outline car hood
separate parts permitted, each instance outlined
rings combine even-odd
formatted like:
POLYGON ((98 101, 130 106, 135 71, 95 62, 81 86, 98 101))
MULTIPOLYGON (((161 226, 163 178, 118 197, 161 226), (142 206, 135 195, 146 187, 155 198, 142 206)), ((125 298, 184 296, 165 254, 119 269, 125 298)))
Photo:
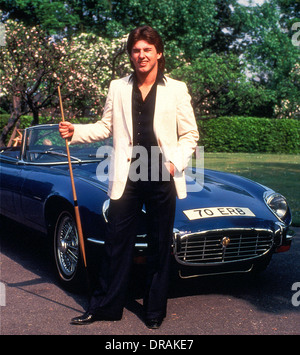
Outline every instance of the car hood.
MULTIPOLYGON (((247 228, 272 226, 277 219, 264 202, 263 195, 267 188, 255 182, 237 175, 206 169, 196 174, 186 172, 187 188, 188 193, 186 198, 177 200, 175 221, 174 226, 176 229, 195 232, 200 230, 224 228, 247 228), (233 216, 206 218, 193 220, 189 220, 183 211, 187 210, 203 208, 213 208, 216 207, 238 207, 249 208, 256 217, 237 217, 233 216)), ((96 170, 97 164, 83 164, 81 165, 74 165, 73 171, 75 177, 105 191, 108 189, 108 179, 100 181, 96 174, 96 170)))
MULTIPOLYGON (((232 228, 271 228, 277 219, 264 202, 263 195, 267 188, 248 179, 232 174, 205 169, 203 174, 198 176, 199 191, 189 192, 186 198, 177 201, 175 227, 180 230, 189 231, 193 232, 197 230, 232 228), (227 207, 248 208, 255 216, 246 217, 230 215, 218 217, 210 217, 193 220, 189 220, 183 211, 194 209, 205 208, 209 209, 216 207, 227 207)), ((191 186, 191 182, 187 172, 187 190, 191 186)))

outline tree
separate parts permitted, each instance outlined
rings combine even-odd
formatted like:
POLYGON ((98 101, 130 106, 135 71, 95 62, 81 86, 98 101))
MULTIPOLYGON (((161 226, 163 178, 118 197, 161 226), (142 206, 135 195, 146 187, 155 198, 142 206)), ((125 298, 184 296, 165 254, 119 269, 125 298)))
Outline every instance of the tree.
POLYGON ((211 40, 206 44, 205 48, 210 50, 216 53, 230 53, 241 54, 243 49, 240 45, 240 40, 246 35, 243 31, 243 23, 245 15, 245 7, 239 4, 237 0, 216 0, 215 3, 216 12, 214 18, 215 24, 214 29, 211 34, 211 40))
MULTIPOLYGON (((68 75, 73 78, 81 72, 85 90, 85 95, 79 93, 68 98, 67 91, 64 95, 79 115, 86 108, 86 112, 94 112, 95 103, 87 88, 92 87, 93 83, 100 89, 99 98, 104 93, 110 79, 128 72, 125 62, 126 56, 123 40, 130 30, 139 25, 148 24, 156 28, 163 38, 165 44, 166 66, 169 73, 178 68, 176 75, 186 75, 191 81, 190 86, 196 86, 192 74, 192 68, 196 69, 206 77, 200 66, 210 63, 211 67, 207 67, 207 72, 217 77, 209 82, 213 88, 217 81, 222 79, 223 70, 218 70, 210 58, 215 58, 222 68, 224 63, 229 63, 227 69, 238 78, 235 84, 236 89, 228 89, 226 80, 223 86, 228 92, 224 95, 217 90, 220 97, 216 102, 223 105, 221 100, 230 99, 226 108, 231 112, 251 113, 268 117, 281 116, 288 110, 297 114, 298 97, 300 93, 298 73, 299 57, 299 46, 293 46, 293 25, 299 20, 299 1, 289 0, 266 1, 262 6, 242 6, 238 0, 113 0, 0 0, 0 5, 4 12, 2 19, 13 18, 24 21, 32 26, 38 22, 46 35, 53 33, 57 45, 65 35, 68 40, 69 65, 76 63, 76 75, 68 75), (240 103, 245 102, 244 111, 236 98, 241 99, 240 103), (233 92, 236 94, 233 100, 228 94, 233 92), (114 50, 109 48, 113 45, 117 45, 114 50), (237 88, 240 84, 240 96, 237 88), (248 99, 252 96, 253 104, 248 99), (204 55, 208 56, 206 61, 204 55)), ((201 78, 198 78, 199 88, 193 92, 204 93, 201 78)), ((74 83, 69 92, 75 90, 74 83)), ((234 88, 232 78, 230 87, 234 88)), ((194 73, 194 77, 199 77, 198 73, 194 73)))
POLYGON ((280 90, 285 89, 286 93, 285 98, 280 101, 275 107, 274 110, 276 117, 281 118, 300 118, 300 102, 299 98, 300 90, 300 64, 296 63, 290 74, 290 80, 286 82, 284 87, 280 90))
POLYGON ((204 45, 210 38, 216 24, 214 18, 216 11, 215 0, 183 0, 179 1, 169 0, 142 0, 117 0, 112 3, 112 19, 118 23, 121 24, 125 33, 138 26, 146 24, 155 28, 161 35, 166 43, 173 42, 183 51, 186 59, 195 58, 199 52, 203 49, 204 45))
POLYGON ((65 99, 69 111, 77 109, 80 113, 89 116, 99 116, 103 108, 108 90, 109 84, 111 80, 128 74, 132 71, 129 62, 126 50, 126 46, 127 36, 117 39, 109 40, 96 35, 92 33, 83 33, 72 39, 72 56, 70 60, 75 63, 80 63, 80 67, 85 69, 83 78, 84 88, 80 95, 68 95, 67 90, 72 93, 77 86, 82 87, 82 84, 73 81, 75 75, 79 75, 77 71, 72 74, 72 87, 66 88, 65 99), (91 96, 91 91, 87 88, 93 88, 93 93, 91 96))
POLYGON ((110 0, 81 0, 83 1, 74 0, 0 0, 0 6, 3 13, 3 19, 9 19, 22 21, 27 26, 33 26, 38 25, 48 34, 53 34, 67 36, 69 37, 76 33, 91 31, 101 33, 101 28, 105 27, 108 20, 110 9, 110 0))
POLYGON ((216 21, 214 17, 216 10, 215 0, 175 0, 116 0, 112 1, 108 0, 54 0, 50 2, 46 0, 0 0, 0 4, 4 14, 4 19, 9 18, 21 20, 28 25, 34 26, 38 23, 45 32, 52 34, 66 35, 69 37, 83 33, 92 33, 105 38, 120 38, 139 25, 147 24, 157 29, 167 43, 173 43, 169 48, 174 48, 175 44, 189 58, 194 58, 209 40, 216 27, 216 21))
POLYGON ((73 96, 78 100, 82 100, 86 97, 99 103, 100 107, 98 88, 91 82, 90 82, 85 69, 75 58, 76 49, 68 41, 64 40, 56 43, 51 37, 47 37, 44 32, 38 27, 33 27, 29 28, 20 23, 13 21, 6 22, 6 45, 1 49, 0 56, 0 64, 2 95, 2 101, 4 98, 12 103, 11 116, 0 137, 0 145, 4 144, 9 133, 21 116, 31 112, 33 116, 32 124, 39 124, 39 112, 49 107, 58 107, 57 92, 58 85, 62 85, 62 91, 66 93, 65 98, 73 96))
POLYGON ((0 61, 1 83, 3 90, 2 98, 11 102, 12 111, 10 119, 4 128, 0 140, 0 145, 4 144, 8 134, 22 116, 30 112, 33 116, 32 124, 39 124, 39 112, 52 108, 52 116, 59 115, 59 106, 57 94, 57 88, 60 84, 65 110, 65 116, 71 118, 85 115, 92 116, 97 116, 101 115, 110 81, 131 71, 125 48, 126 38, 116 39, 111 41, 92 34, 82 34, 70 40, 65 39, 59 40, 50 37, 39 27, 27 27, 15 21, 7 21, 6 26, 6 44, 0 52, 0 61))
POLYGON ((49 39, 45 38, 44 34, 38 27, 27 28, 21 24, 9 20, 6 24, 6 45, 1 49, 0 57, 1 85, 3 89, 3 96, 12 102, 12 111, 11 116, 7 124, 3 129, 0 140, 0 145, 4 145, 7 136, 10 131, 18 121, 21 116, 31 111, 33 114, 33 124, 37 124, 39 110, 50 105, 52 98, 55 94, 55 88, 53 84, 58 82, 54 78, 57 67, 64 55, 62 50, 58 50, 53 42, 49 39))
POLYGON ((291 31, 292 25, 296 22, 300 22, 300 2, 296 0, 275 0, 276 3, 279 8, 280 14, 281 12, 280 21, 281 27, 288 29, 289 29, 289 33, 291 36, 291 31))
POLYGON ((244 71, 244 66, 237 55, 233 54, 220 54, 203 52, 195 61, 171 72, 172 77, 182 80, 188 83, 189 90, 192 97, 192 101, 196 116, 202 119, 207 119, 225 115, 250 115, 268 99, 270 93, 262 88, 248 81, 244 71))
MULTIPOLYGON (((299 99, 300 95, 300 91, 299 80, 295 80, 295 69, 299 63, 299 48, 293 45, 291 37, 291 28, 280 27, 288 23, 285 16, 283 16, 280 8, 276 3, 266 2, 263 5, 247 9, 248 15, 244 24, 244 32, 248 34, 244 39, 242 44, 245 48, 243 53, 244 59, 248 64, 248 69, 252 76, 252 80, 273 92, 273 98, 265 108, 268 116, 274 116, 275 113, 274 108, 280 111, 280 107, 284 102, 289 101, 292 106, 295 106, 299 99)), ((281 0, 280 3, 287 3, 288 1, 281 0)))
POLYGON ((70 29, 74 28, 78 24, 80 20, 77 14, 67 6, 64 1, 56 0, 51 1, 37 0, 0 0, 0 5, 3 12, 3 17, 8 19, 21 21, 26 25, 32 27, 37 25, 49 34, 63 33, 65 28, 70 29))

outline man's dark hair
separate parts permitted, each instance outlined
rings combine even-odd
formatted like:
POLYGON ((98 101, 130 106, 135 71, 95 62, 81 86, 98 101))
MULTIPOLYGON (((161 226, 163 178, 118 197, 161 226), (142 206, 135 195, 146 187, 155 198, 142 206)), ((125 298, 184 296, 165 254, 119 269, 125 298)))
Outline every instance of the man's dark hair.
MULTIPOLYGON (((157 52, 162 54, 161 58, 158 61, 158 69, 162 72, 164 71, 165 67, 165 59, 163 54, 164 48, 163 42, 160 36, 156 30, 149 26, 143 26, 135 29, 130 33, 128 38, 127 45, 127 51, 130 57, 132 49, 134 45, 137 41, 142 40, 146 41, 150 44, 154 45, 156 49, 157 52)), ((133 64, 131 62, 131 66, 134 68, 133 64)))

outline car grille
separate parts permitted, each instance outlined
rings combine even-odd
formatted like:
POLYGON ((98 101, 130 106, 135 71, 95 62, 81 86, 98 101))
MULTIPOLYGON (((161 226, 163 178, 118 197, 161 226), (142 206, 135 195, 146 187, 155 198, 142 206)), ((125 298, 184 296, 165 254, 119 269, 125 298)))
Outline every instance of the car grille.
POLYGON ((181 235, 175 234, 174 252, 176 258, 179 263, 192 265, 211 264, 240 261, 258 257, 266 253, 272 248, 273 242, 273 235, 272 231, 257 231, 250 230, 236 231, 229 230, 225 231, 205 232, 200 233, 181 235))

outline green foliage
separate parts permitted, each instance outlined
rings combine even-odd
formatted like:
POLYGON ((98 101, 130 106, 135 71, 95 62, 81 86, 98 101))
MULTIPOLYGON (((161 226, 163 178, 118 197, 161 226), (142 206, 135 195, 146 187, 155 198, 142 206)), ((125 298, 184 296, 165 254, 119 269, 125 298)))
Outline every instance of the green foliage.
POLYGON ((54 0, 50 1, 46 0, 0 0, 0 4, 2 11, 6 14, 8 13, 10 19, 15 19, 20 20, 26 25, 31 26, 40 25, 42 29, 48 33, 48 34, 71 35, 76 32, 91 30, 98 25, 99 27, 99 20, 102 19, 102 23, 105 18, 105 12, 109 9, 108 0, 95 0, 85 1, 69 0, 65 1, 59 0, 54 0))
POLYGON ((127 33, 135 27, 146 24, 156 28, 163 38, 166 43, 172 42, 184 52, 186 58, 195 58, 200 51, 210 39, 216 25, 215 17, 216 11, 215 0, 186 0, 182 1, 166 0, 145 0, 141 1, 137 0, 121 0, 112 2, 112 18, 123 27, 123 32, 127 33))
POLYGON ((299 16, 299 3, 288 0, 277 0, 275 1, 266 2, 261 6, 248 9, 245 15, 245 20, 243 24, 243 32, 247 33, 241 44, 243 51, 243 55, 254 80, 260 85, 273 92, 274 100, 269 102, 269 108, 268 117, 274 116, 281 117, 287 116, 287 106, 291 113, 300 115, 299 96, 300 98, 299 69, 299 45, 295 45, 292 40, 292 24, 300 21, 299 16))
POLYGON ((37 123, 39 114, 56 116, 58 107, 56 87, 61 82, 65 113, 70 117, 85 115, 100 116, 110 80, 130 72, 124 44, 128 32, 137 26, 147 24, 157 29, 165 43, 166 68, 169 75, 186 82, 189 88, 197 117, 202 119, 231 115, 278 118, 300 118, 300 98, 299 30, 294 26, 299 20, 299 1, 289 0, 266 1, 260 6, 244 6, 237 0, 86 0, 0 0, 0 14, 6 30, 6 45, 0 51, 1 107, 6 111, 15 111, 15 116, 1 134, 0 141, 10 133, 19 116, 32 112, 37 123))
POLYGON ((228 50, 229 48, 239 36, 240 19, 235 9, 240 7, 236 0, 183 0, 179 1, 169 0, 118 0, 114 1, 106 0, 91 0, 87 1, 69 0, 54 0, 50 2, 46 0, 0 0, 0 5, 5 17, 20 20, 29 26, 40 25, 47 33, 70 37, 82 33, 93 33, 108 38, 118 38, 123 36, 135 27, 145 24, 150 25, 158 30, 169 48, 178 47, 187 59, 195 59, 200 51, 211 46, 218 51, 228 50), (232 32, 223 33, 224 28, 229 28, 232 32))
POLYGON ((8 20, 6 24, 6 44, 0 51, 0 67, 1 99, 11 103, 13 114, 0 135, 0 146, 7 140, 7 136, 19 119, 30 112, 33 114, 35 124, 39 124, 39 114, 46 110, 54 116, 59 110, 57 88, 60 84, 66 117, 72 117, 86 115, 100 115, 104 105, 109 83, 114 76, 124 75, 129 66, 127 56, 125 56, 125 38, 110 40, 91 34, 81 34, 70 41, 65 38, 59 40, 52 37, 47 37, 46 33, 39 27, 28 27, 16 21, 8 20))
MULTIPOLYGON (((275 153, 300 154, 300 121, 293 119, 273 119, 253 117, 247 117, 235 116, 231 117, 226 116, 208 120, 199 120, 198 125, 200 133, 200 138, 199 145, 203 145, 206 152, 236 152, 259 153, 275 153)), ((32 125, 33 116, 22 116, 20 130, 32 125)), ((72 123, 83 123, 85 124, 95 122, 98 118, 82 117, 80 118, 72 119, 72 123)), ((53 123, 59 123, 60 117, 55 118, 42 116, 40 119, 40 124, 53 123)), ((9 118, 9 114, 0 114, 0 131, 5 126, 9 118)))
POLYGON ((204 146, 206 152, 243 152, 256 153, 254 152, 300 154, 300 121, 292 119, 274 119, 250 117, 218 117, 220 118, 203 121, 198 121, 200 136, 200 144, 204 146))
MULTIPOLYGON (((20 125, 19 129, 23 129, 31 126, 33 121, 33 117, 29 115, 24 115, 20 121, 20 125)), ((0 114, 0 131, 1 131, 8 121, 10 116, 9 114, 0 114)), ((50 117, 41 117, 40 120, 40 124, 53 123, 57 123, 50 117)))
POLYGON ((248 80, 245 73, 245 65, 242 64, 238 56, 234 54, 224 54, 210 53, 206 51, 201 53, 196 60, 179 68, 172 71, 171 76, 187 83, 192 99, 194 109, 197 117, 206 118, 217 117, 223 115, 253 115, 254 113, 259 117, 258 109, 272 99, 271 93, 263 88, 248 80))
MULTIPOLYGON (((21 130, 29 127, 33 125, 33 117, 30 115, 25 115, 21 116, 19 129, 21 130)), ((39 120, 39 124, 53 124, 58 123, 61 121, 61 117, 57 116, 56 118, 48 116, 41 116, 39 120)), ((85 117, 82 117, 78 118, 74 118, 72 119, 72 123, 83 123, 85 124, 94 122, 98 119, 97 118, 85 117)), ((4 130, 3 129, 7 124, 10 117, 10 114, 1 114, 0 112, 0 131, 4 130)), ((7 144, 9 140, 7 136, 4 142, 4 143, 7 144)))

